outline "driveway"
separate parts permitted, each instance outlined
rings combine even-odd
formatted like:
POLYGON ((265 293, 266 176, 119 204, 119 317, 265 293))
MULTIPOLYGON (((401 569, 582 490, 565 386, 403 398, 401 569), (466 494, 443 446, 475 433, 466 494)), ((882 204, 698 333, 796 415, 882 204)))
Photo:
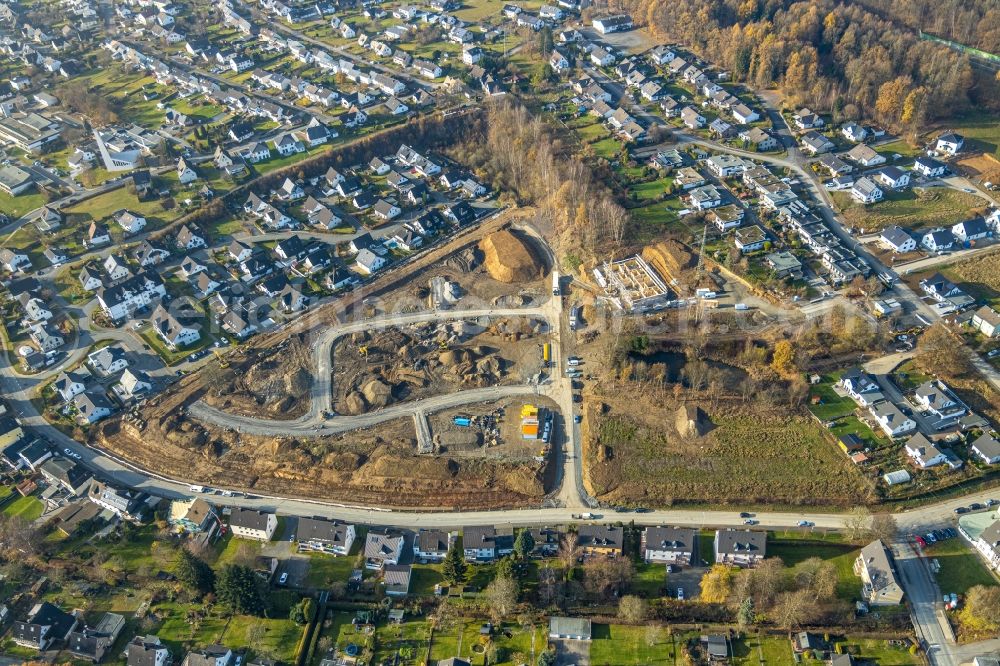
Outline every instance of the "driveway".
POLYGON ((591 644, 587 641, 564 639, 551 639, 550 642, 554 644, 557 653, 556 666, 589 666, 590 662, 589 650, 591 644))

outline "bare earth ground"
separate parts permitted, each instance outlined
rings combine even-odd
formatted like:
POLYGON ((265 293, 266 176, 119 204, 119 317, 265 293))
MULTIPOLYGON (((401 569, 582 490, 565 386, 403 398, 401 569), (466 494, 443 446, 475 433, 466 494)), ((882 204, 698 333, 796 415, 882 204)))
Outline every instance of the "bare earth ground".
POLYGON ((416 400, 464 389, 501 385, 522 384, 541 370, 541 350, 547 325, 543 321, 526 318, 501 318, 423 324, 356 333, 338 340, 333 349, 334 397, 337 412, 347 414, 360 414, 395 403, 416 400))
MULTIPOLYGON (((225 488, 245 488, 255 493, 323 499, 361 505, 455 509, 499 508, 536 505, 543 497, 547 461, 521 464, 491 457, 457 459, 444 455, 417 455, 415 425, 410 418, 383 423, 374 428, 325 437, 255 437, 190 419, 185 407, 202 398, 214 405, 229 400, 228 410, 258 414, 268 418, 291 418, 306 411, 303 387, 313 383, 301 373, 310 368, 304 343, 359 306, 365 298, 389 298, 417 283, 427 284, 424 271, 439 269, 450 256, 476 246, 480 237, 509 225, 510 219, 526 213, 514 210, 490 220, 395 271, 388 271, 366 287, 312 312, 288 326, 256 337, 226 357, 232 366, 223 370, 215 360, 142 405, 137 417, 130 414, 104 422, 92 431, 92 443, 148 471, 168 473, 189 482, 225 488), (227 397, 207 395, 229 384, 233 390, 227 397)), ((500 285, 516 294, 524 285, 500 285)))
POLYGON ((148 469, 167 470, 189 482, 219 487, 244 488, 256 493, 326 499, 361 505, 375 504, 402 507, 475 508, 527 506, 541 500, 545 463, 519 464, 487 457, 458 459, 448 456, 417 456, 413 420, 401 419, 370 428, 334 436, 310 438, 272 438, 252 436, 186 419, 176 394, 146 409, 144 423, 109 421, 95 434, 95 444, 148 469))
POLYGON ((765 407, 758 402, 745 403, 738 398, 722 398, 714 408, 709 400, 686 404, 702 406, 711 423, 710 430, 701 436, 682 436, 674 426, 678 404, 669 393, 642 396, 643 410, 636 409, 637 391, 631 387, 596 386, 592 396, 588 396, 584 422, 585 483, 597 498, 614 503, 669 505, 677 499, 695 502, 746 504, 756 503, 850 505, 872 496, 872 489, 814 419, 783 406, 765 407))
POLYGON ((231 366, 228 370, 215 372, 211 384, 212 388, 206 392, 203 399, 208 404, 221 410, 235 414, 257 416, 270 419, 291 420, 303 415, 308 411, 310 391, 313 381, 312 359, 307 340, 303 334, 289 337, 280 349, 272 350, 249 349, 246 354, 234 355, 229 358, 231 366))
POLYGON ((476 456, 500 457, 513 461, 529 462, 537 456, 547 456, 547 446, 540 440, 523 440, 520 427, 520 414, 522 406, 530 404, 540 408, 558 412, 558 406, 547 397, 539 396, 531 399, 515 398, 445 410, 429 416, 432 435, 445 448, 447 453, 457 458, 476 456), (497 415, 499 409, 503 409, 503 416, 496 419, 496 429, 457 426, 452 420, 457 416, 475 417, 497 415))

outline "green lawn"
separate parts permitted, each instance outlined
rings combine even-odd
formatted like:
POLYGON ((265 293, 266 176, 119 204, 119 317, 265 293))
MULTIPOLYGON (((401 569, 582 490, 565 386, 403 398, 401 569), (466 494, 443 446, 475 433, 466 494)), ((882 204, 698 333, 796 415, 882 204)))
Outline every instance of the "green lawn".
POLYGON ((787 638, 775 636, 762 636, 758 634, 734 640, 732 647, 734 655, 733 664, 737 666, 758 666, 762 663, 767 664, 794 664, 791 643, 787 638))
POLYGON ((596 155, 610 160, 616 157, 621 151, 623 144, 618 140, 608 137, 591 145, 596 155))
POLYGON ((978 555, 960 538, 953 538, 930 545, 924 552, 927 558, 937 560, 941 568, 936 575, 937 581, 942 593, 955 593, 963 596, 969 588, 978 585, 997 585, 997 579, 987 569, 978 555))
POLYGON ((17 516, 27 521, 34 521, 42 515, 44 507, 43 503, 35 497, 29 496, 18 498, 9 504, 2 512, 9 516, 17 516))
POLYGON ((346 582, 349 578, 352 570, 356 568, 355 556, 337 556, 320 553, 309 553, 310 562, 309 570, 305 580, 305 586, 316 588, 326 588, 336 581, 346 582))
POLYGON ((856 546, 825 541, 813 541, 769 539, 767 546, 767 557, 780 557, 785 565, 791 567, 810 558, 816 557, 834 564, 838 573, 837 596, 842 599, 851 600, 857 598, 860 592, 861 580, 853 573, 853 565, 859 551, 856 546))
POLYGON ((672 637, 668 636, 666 631, 660 631, 656 641, 651 646, 647 640, 647 626, 634 626, 594 624, 592 628, 593 638, 590 645, 590 663, 594 666, 608 666, 620 664, 675 664, 675 648, 672 637))
POLYGON ((884 156, 891 162, 893 154, 898 154, 904 157, 916 157, 922 153, 921 147, 914 147, 904 140, 900 139, 889 143, 877 146, 877 151, 884 156))
POLYGON ((47 199, 45 195, 35 190, 15 196, 12 196, 4 192, 0 192, 0 211, 10 216, 12 220, 16 219, 29 212, 45 204, 47 199))
POLYGON ((629 591, 633 594, 649 598, 660 597, 662 588, 666 585, 667 577, 666 566, 662 563, 648 563, 642 562, 635 565, 635 574, 632 579, 629 591))
POLYGON ((893 225, 916 230, 927 227, 950 226, 973 216, 973 211, 984 206, 983 200, 973 195, 942 187, 909 189, 899 192, 889 192, 882 201, 867 206, 855 202, 847 192, 832 192, 833 199, 849 224, 871 233, 893 225))
POLYGON ((651 181, 636 184, 629 187, 629 195, 641 200, 653 199, 662 195, 673 180, 669 178, 660 178, 651 181))

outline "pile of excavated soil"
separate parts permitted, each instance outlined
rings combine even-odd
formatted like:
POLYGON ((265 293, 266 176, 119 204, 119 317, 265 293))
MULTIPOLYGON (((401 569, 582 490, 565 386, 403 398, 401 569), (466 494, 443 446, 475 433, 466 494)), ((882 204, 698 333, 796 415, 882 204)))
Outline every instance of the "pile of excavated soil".
POLYGON ((479 244, 484 256, 484 264, 491 277, 498 281, 506 283, 521 283, 534 281, 544 276, 544 265, 538 259, 530 246, 508 230, 502 230, 486 236, 479 244))
POLYGON ((667 281, 673 278, 680 278, 684 272, 694 267, 697 262, 697 256, 686 245, 672 239, 645 247, 640 255, 667 281))

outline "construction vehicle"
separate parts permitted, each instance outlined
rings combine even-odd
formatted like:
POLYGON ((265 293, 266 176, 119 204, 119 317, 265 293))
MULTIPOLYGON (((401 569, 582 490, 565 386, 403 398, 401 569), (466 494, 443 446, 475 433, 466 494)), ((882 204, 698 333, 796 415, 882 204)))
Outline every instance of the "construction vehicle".
POLYGON ((368 347, 367 345, 360 345, 358 348, 358 353, 367 360, 369 352, 368 347))
POLYGON ((224 369, 228 368, 230 364, 226 359, 226 357, 221 354, 218 349, 213 348, 212 350, 214 355, 219 362, 220 368, 224 369))

